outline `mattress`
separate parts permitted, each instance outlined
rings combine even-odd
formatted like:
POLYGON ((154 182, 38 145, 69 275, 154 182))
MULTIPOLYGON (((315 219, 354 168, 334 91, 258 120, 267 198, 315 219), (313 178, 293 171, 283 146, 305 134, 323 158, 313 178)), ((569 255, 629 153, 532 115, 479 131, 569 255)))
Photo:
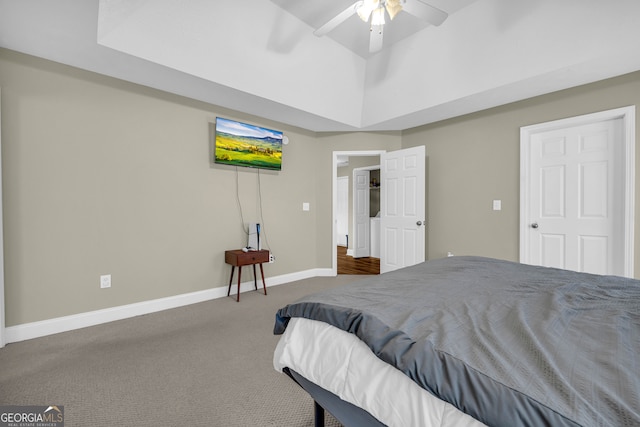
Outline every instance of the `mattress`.
POLYGON ((413 426, 434 427, 481 427, 483 424, 426 391, 397 369, 377 358, 366 345, 354 335, 341 330, 326 323, 302 318, 295 318, 290 321, 286 330, 280 339, 274 353, 274 368, 280 372, 285 368, 292 369, 313 383, 331 392, 346 401, 364 409, 382 423, 388 426, 409 427, 413 426))

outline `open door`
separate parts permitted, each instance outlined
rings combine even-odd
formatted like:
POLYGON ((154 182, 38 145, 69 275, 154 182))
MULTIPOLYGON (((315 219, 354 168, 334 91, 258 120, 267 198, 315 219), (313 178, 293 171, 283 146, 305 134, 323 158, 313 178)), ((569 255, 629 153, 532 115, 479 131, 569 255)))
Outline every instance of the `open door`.
POLYGON ((384 273, 425 261, 425 146, 419 146, 411 148, 381 154, 381 221, 381 235, 380 272, 384 273))

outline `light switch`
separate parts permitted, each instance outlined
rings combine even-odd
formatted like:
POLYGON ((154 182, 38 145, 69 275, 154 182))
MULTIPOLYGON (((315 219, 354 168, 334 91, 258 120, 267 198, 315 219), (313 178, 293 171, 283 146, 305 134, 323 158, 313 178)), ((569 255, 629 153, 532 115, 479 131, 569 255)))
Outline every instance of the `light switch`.
POLYGON ((308 202, 304 202, 302 207, 303 211, 309 211, 310 209, 310 204, 308 202))
POLYGON ((496 211, 500 211, 501 209, 501 200, 493 200, 493 210, 496 211))

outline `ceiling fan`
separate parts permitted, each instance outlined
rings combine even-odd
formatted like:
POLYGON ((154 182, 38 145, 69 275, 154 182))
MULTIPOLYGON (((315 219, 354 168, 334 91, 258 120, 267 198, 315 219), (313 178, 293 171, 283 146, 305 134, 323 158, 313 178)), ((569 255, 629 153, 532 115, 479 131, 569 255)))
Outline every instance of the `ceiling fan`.
POLYGON ((447 13, 433 6, 426 4, 419 0, 359 0, 354 3, 317 29, 314 34, 319 37, 324 36, 356 13, 362 21, 370 23, 370 37, 369 52, 374 53, 382 49, 383 33, 383 29, 385 22, 385 16, 387 13, 391 21, 401 11, 406 12, 433 25, 438 26, 444 22, 448 16, 447 13))

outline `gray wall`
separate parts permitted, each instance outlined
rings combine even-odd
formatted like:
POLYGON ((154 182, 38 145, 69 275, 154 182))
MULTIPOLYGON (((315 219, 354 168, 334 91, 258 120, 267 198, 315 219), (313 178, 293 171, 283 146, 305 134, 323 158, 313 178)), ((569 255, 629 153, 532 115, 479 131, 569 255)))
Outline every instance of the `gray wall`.
MULTIPOLYGON (((266 278, 332 266, 332 151, 390 150, 422 144, 427 146, 428 259, 444 256, 447 251, 518 260, 519 127, 526 125, 640 103, 640 73, 633 74, 402 132, 314 133, 5 50, 0 50, 0 86, 2 90, 2 158, 4 210, 6 327, 227 285, 229 269, 224 263, 224 250, 245 245, 237 197, 242 205, 245 222, 261 221, 277 263, 265 267, 266 278), (218 115, 285 131, 292 142, 283 149, 283 171, 276 173, 210 164, 210 125, 218 115), (112 289, 100 290, 99 275, 112 274, 112 289), (491 211, 491 200, 502 199, 503 211, 491 211), (302 202, 310 202, 310 212, 302 212, 302 202), (259 189, 263 203, 260 214, 259 189)), ((640 274, 639 250, 636 237, 636 275, 640 274)))
MULTIPOLYGON (((428 229, 427 258, 441 258, 449 251, 457 255, 469 254, 488 256, 517 261, 519 257, 519 163, 520 127, 550 121, 632 105, 640 105, 640 71, 631 74, 527 100, 403 132, 403 147, 426 144, 427 166, 427 207, 428 229), (493 199, 502 199, 502 211, 492 211, 493 199)), ((639 166, 640 150, 636 141, 636 169, 635 276, 640 278, 640 207, 640 170, 639 166)), ((640 120, 636 120, 636 126, 640 125, 640 120)), ((640 134, 636 128, 636 139, 640 134)))
POLYGON ((6 327, 218 287, 228 284, 229 267, 224 262, 224 250, 246 246, 237 198, 242 206, 245 222, 261 222, 276 262, 264 267, 268 277, 332 266, 331 229, 332 150, 399 149, 400 135, 360 133, 316 135, 310 132, 17 53, 0 49, 0 86, 2 90, 3 195, 4 208, 6 327), (285 131, 291 142, 283 149, 283 171, 276 172, 216 165, 210 163, 210 128, 217 115, 285 131), (112 274, 112 288, 99 289, 99 275, 112 274), (303 202, 310 203, 311 211, 302 211, 303 202))

